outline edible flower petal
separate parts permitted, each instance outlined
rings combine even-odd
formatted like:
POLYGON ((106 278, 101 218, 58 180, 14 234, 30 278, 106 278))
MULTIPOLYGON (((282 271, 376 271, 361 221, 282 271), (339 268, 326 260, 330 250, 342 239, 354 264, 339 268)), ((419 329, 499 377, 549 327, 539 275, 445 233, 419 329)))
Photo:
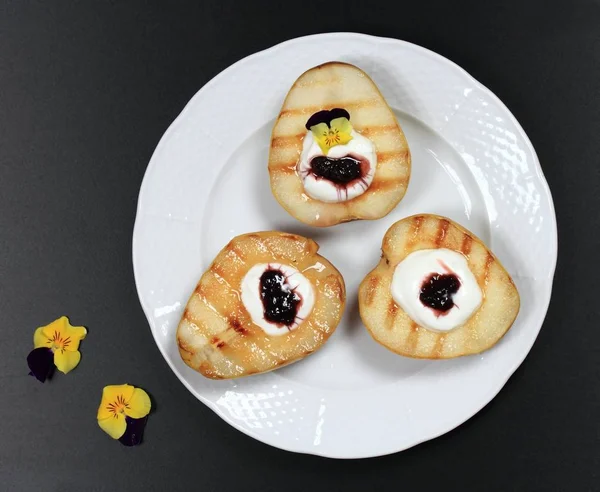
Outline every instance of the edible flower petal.
POLYGON ((84 326, 72 326, 66 316, 63 316, 48 325, 36 329, 33 336, 34 350, 27 356, 28 364, 32 375, 43 383, 50 375, 54 366, 66 374, 76 367, 80 363, 81 355, 78 350, 81 340, 85 338, 87 331, 84 326))
POLYGON ((151 403, 150 399, 148 395, 144 390, 139 388, 135 388, 131 397, 129 401, 129 406, 125 410, 125 414, 129 417, 136 419, 140 419, 147 416, 151 409, 151 403))
POLYGON ((109 417, 102 420, 98 420, 98 424, 110 437, 114 439, 118 439, 122 437, 126 430, 127 426, 125 418, 115 418, 109 417))
POLYGON ((119 439, 122 444, 129 446, 138 445, 141 441, 144 427, 151 409, 151 402, 149 396, 143 389, 125 384, 106 386, 103 390, 101 402, 98 409, 97 418, 99 426, 114 439, 119 439))
POLYGON ((352 126, 346 117, 339 117, 330 121, 329 125, 326 123, 320 123, 311 127, 310 129, 316 141, 324 154, 326 156, 330 148, 334 146, 347 144, 353 137, 351 136, 352 126))
POLYGON ((30 369, 30 375, 32 375, 42 383, 47 379, 51 377, 54 367, 54 356, 52 352, 49 348, 41 347, 30 352, 27 358, 27 362, 30 369))
POLYGON ((126 432, 118 439, 122 444, 126 446, 134 446, 140 444, 142 440, 143 434, 148 416, 139 419, 135 419, 130 417, 126 417, 126 432))
POLYGON ((66 374, 75 368, 79 363, 81 359, 81 355, 79 351, 72 351, 60 350, 54 352, 54 363, 57 369, 65 374, 66 374))

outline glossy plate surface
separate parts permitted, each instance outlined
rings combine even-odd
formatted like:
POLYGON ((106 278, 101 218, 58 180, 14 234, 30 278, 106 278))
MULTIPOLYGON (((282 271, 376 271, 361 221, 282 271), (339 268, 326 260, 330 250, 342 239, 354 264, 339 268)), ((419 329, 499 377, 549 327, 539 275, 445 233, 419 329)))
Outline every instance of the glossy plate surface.
POLYGON ((370 457, 399 451, 451 430, 472 416, 494 397, 528 353, 542 325, 549 301, 557 254, 556 221, 551 196, 533 148, 523 130, 502 102, 461 68, 433 52, 403 41, 341 33, 306 37, 286 42, 235 63, 200 90, 163 136, 149 164, 140 192, 133 242, 133 262, 138 293, 157 345, 175 373, 191 392, 233 426, 259 440, 287 450, 340 458, 370 457), (320 351, 282 370, 234 381, 209 381, 187 367, 179 357, 174 333, 190 293, 219 250, 236 234, 271 229, 298 233, 315 239, 321 246, 320 253, 336 265, 345 278, 348 293, 346 313, 335 334, 320 351), (301 225, 279 206, 270 192, 267 165, 270 132, 287 91, 301 72, 332 59, 356 64, 373 78, 401 123, 412 151, 413 173, 406 197, 390 215, 376 222, 358 221, 320 230, 301 225), (445 361, 410 360, 387 351, 371 339, 358 316, 357 289, 361 280, 379 261, 381 240, 390 225, 402 218, 422 211, 450 217, 481 237, 510 272, 521 294, 521 311, 511 331, 491 350, 480 355, 445 361))

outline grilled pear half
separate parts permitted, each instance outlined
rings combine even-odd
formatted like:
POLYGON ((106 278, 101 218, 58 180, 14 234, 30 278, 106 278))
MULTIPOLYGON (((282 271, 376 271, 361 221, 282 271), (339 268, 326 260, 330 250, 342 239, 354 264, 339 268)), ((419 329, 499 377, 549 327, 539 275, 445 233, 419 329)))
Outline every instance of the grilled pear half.
POLYGON ((374 339, 393 352, 413 358, 444 359, 479 353, 490 348, 499 341, 512 325, 519 311, 520 298, 512 279, 499 261, 478 237, 446 217, 424 214, 405 218, 392 225, 383 238, 381 259, 377 267, 364 278, 359 289, 359 306, 361 318, 374 339), (406 256, 418 249, 446 248, 461 253, 466 257, 469 267, 475 276, 483 295, 482 303, 465 324, 442 334, 417 325, 395 302, 390 289, 395 268, 406 256))
POLYGON ((312 240, 298 235, 269 231, 241 235, 234 238, 222 249, 198 283, 187 304, 177 330, 177 341, 181 357, 186 364, 208 378, 217 379, 230 379, 269 371, 301 359, 321 347, 334 331, 341 319, 345 304, 345 284, 342 276, 330 262, 317 253, 319 246, 312 240), (274 263, 292 266, 303 274, 311 283, 314 293, 314 304, 311 312, 297 328, 282 335, 268 336, 252 319, 241 299, 241 281, 254 264, 274 263))
POLYGON ((358 219, 378 219, 388 214, 400 201, 406 193, 411 171, 411 156, 405 136, 389 106, 375 84, 365 72, 352 65, 339 62, 331 62, 310 69, 298 78, 286 97, 272 133, 268 167, 272 192, 277 200, 292 216, 306 224, 323 227, 358 219), (307 132, 305 126, 309 118, 317 111, 343 108, 350 113, 350 122, 354 130, 371 140, 375 147, 377 158, 376 172, 372 183, 364 193, 348 201, 333 203, 328 203, 316 200, 304 193, 303 183, 297 171, 297 164, 302 151, 303 140, 307 132))

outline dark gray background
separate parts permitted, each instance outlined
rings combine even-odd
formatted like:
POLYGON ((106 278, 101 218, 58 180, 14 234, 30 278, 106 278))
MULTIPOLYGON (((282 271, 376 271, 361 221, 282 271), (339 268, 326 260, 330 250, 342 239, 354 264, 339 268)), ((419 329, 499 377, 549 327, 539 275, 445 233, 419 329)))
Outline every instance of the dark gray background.
POLYGON ((493 6, 487 2, 395 1, 377 13, 369 11, 370 2, 326 1, 234 7, 228 2, 72 2, 58 1, 0 1, 0 378, 0 490, 82 491, 87 490, 259 490, 263 491, 435 489, 446 490, 452 484, 465 490, 599 490, 600 330, 598 302, 600 123, 600 2, 585 1, 551 3, 506 1, 493 6), (131 263, 131 238, 139 184, 158 140, 192 95, 217 73, 244 56, 295 36, 326 31, 355 31, 400 38, 425 46, 455 61, 497 94, 517 117, 534 144, 553 193, 559 224, 559 260, 552 301, 545 324, 530 354, 495 400, 476 416, 453 432, 400 454, 353 462, 297 455, 271 448, 235 431, 190 394, 169 369, 155 345, 136 296, 131 263), (33 330, 63 314, 89 329, 80 366, 68 376, 59 374, 44 386, 28 376, 25 358, 32 346, 33 330), (142 447, 129 449, 111 440, 97 427, 95 415, 103 385, 127 381, 148 389, 155 403, 142 447))

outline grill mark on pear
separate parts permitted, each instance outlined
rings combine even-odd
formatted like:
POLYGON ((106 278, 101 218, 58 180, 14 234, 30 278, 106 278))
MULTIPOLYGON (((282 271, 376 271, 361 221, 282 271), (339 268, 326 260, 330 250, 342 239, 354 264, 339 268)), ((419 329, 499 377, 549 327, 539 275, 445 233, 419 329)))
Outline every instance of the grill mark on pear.
POLYGON ((380 281, 380 276, 374 275, 369 278, 368 284, 368 288, 365 300, 366 305, 370 305, 373 303, 375 296, 377 292, 377 287, 380 281))
POLYGON ((470 235, 465 233, 463 236, 462 244, 461 245, 460 250, 464 255, 468 257, 471 251, 473 240, 473 239, 470 235))
POLYGON ((432 356, 435 358, 440 358, 443 352, 444 344, 446 338, 446 334, 443 334, 438 336, 434 347, 432 351, 432 356))
POLYGON ((441 219, 438 224, 438 227, 436 235, 434 241, 436 248, 439 248, 440 246, 443 242, 450 224, 448 220, 444 219, 441 219))
POLYGON ((424 216, 416 216, 412 218, 410 226, 411 231, 409 236, 406 242, 405 250, 410 250, 416 241, 422 225, 424 220, 424 216))
POLYGON ((415 352, 416 347, 418 343, 420 334, 418 325, 413 321, 411 319, 410 326, 410 331, 408 335, 405 343, 408 353, 412 353, 415 352))
POLYGON ((304 106, 296 108, 283 109, 280 114, 280 118, 298 115, 306 115, 310 116, 315 113, 321 110, 330 110, 337 107, 347 109, 352 115, 352 110, 359 108, 368 108, 377 106, 381 104, 380 100, 376 98, 353 101, 339 101, 335 103, 316 106, 304 106))

